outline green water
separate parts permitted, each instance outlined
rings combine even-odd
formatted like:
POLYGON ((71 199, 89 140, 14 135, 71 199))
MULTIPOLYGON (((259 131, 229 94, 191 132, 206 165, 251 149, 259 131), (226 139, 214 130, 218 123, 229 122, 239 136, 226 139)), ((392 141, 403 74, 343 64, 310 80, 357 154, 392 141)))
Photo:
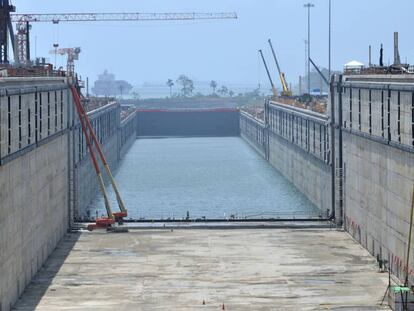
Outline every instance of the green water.
MULTIPOLYGON (((136 219, 168 218, 181 219, 186 217, 188 211, 191 218, 223 218, 234 217, 253 218, 257 217, 286 218, 317 216, 319 212, 317 208, 247 144, 239 137, 224 138, 185 138, 137 139, 122 162, 116 174, 116 179, 131 218, 136 219)), ((103 200, 100 194, 88 208, 91 216, 104 214, 103 200)), ((110 192, 111 202, 115 210, 116 204, 114 194, 110 192)))

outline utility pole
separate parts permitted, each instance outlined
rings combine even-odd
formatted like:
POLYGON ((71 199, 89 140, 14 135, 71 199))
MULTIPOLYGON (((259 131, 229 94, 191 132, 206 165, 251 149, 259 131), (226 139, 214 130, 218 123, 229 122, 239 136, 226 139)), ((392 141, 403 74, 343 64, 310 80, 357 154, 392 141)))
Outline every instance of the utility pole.
POLYGON ((305 50, 304 48, 305 54, 305 64, 304 77, 303 75, 304 81, 304 93, 308 92, 307 91, 306 78, 308 69, 307 66, 309 61, 308 48, 308 42, 305 38, 304 40, 304 44, 305 50))
POLYGON ((372 56, 371 58, 372 54, 371 45, 369 45, 369 66, 371 69, 372 65, 372 56))
POLYGON ((89 77, 87 77, 86 80, 86 88, 87 92, 86 93, 86 97, 89 98, 89 77))
MULTIPOLYGON (((311 57, 311 51, 310 46, 311 48, 310 33, 310 11, 314 6, 314 4, 310 3, 305 4, 304 7, 307 8, 308 12, 308 52, 308 59, 311 57)), ((311 87, 310 82, 311 84, 310 77, 310 61, 308 60, 307 65, 308 83, 308 94, 312 93, 311 92, 311 87)))
POLYGON ((329 47, 328 51, 329 57, 329 63, 328 68, 329 80, 330 82, 331 76, 331 28, 332 22, 331 24, 332 11, 331 0, 329 0, 329 47))

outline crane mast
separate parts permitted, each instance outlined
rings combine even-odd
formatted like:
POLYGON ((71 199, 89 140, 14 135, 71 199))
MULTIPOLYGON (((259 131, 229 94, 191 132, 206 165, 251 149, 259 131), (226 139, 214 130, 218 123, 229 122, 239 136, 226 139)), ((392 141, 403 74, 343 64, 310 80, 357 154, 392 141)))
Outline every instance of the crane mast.
POLYGON ((288 87, 285 76, 284 72, 282 72, 273 47, 272 43, 270 39, 268 39, 269 44, 275 61, 278 71, 280 80, 281 82, 283 91, 281 93, 282 96, 292 96, 292 92, 291 91, 288 87))

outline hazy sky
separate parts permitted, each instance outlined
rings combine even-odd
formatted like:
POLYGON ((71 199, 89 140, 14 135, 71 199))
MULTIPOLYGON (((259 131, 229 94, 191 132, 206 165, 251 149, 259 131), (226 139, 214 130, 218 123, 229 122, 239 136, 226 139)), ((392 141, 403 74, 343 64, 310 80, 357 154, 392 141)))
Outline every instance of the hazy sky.
MULTIPOLYGON (((78 72, 95 80, 98 74, 106 69, 116 74, 117 78, 127 80, 134 84, 146 82, 163 82, 184 73, 197 80, 216 80, 228 83, 255 84, 267 81, 264 70, 259 62, 257 50, 262 47, 273 71, 277 73, 267 45, 267 38, 272 39, 289 82, 296 83, 300 74, 305 71, 305 40, 307 36, 307 12, 303 5, 306 1, 294 0, 212 0, 207 1, 173 0, 119 0, 115 1, 99 0, 38 0, 34 1, 14 0, 19 13, 102 12, 223 12, 234 11, 238 13, 239 20, 181 22, 175 21, 108 23, 32 24, 32 55, 49 57, 52 63, 55 57, 48 54, 56 41, 62 47, 81 46, 82 52, 76 68, 78 72)), ((380 43, 384 43, 385 61, 392 60, 393 31, 400 31, 400 52, 402 61, 414 62, 414 42, 410 35, 411 29, 409 25, 414 9, 414 0, 333 0, 333 69, 341 69, 344 63, 354 59, 368 63, 368 44, 373 45, 373 60, 377 63, 380 43)), ((312 9, 312 57, 322 66, 328 66, 328 0, 312 0, 316 7, 312 9)), ((58 65, 64 64, 64 58, 58 57, 58 65)))

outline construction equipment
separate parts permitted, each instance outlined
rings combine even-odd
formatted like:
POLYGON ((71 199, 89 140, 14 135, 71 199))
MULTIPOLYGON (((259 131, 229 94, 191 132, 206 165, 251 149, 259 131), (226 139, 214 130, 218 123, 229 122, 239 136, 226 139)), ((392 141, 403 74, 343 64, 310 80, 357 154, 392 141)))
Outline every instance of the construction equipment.
POLYGON ((80 120, 81 126, 94 168, 96 172, 99 185, 104 198, 104 202, 107 213, 107 218, 97 218, 95 225, 89 225, 87 229, 92 230, 98 228, 105 228, 110 229, 116 223, 122 226, 123 222, 123 218, 127 217, 128 214, 114 179, 99 142, 96 136, 93 128, 81 101, 81 98, 75 86, 71 85, 71 90, 76 109, 80 120), (109 201, 102 174, 95 153, 94 146, 98 152, 100 159, 115 193, 120 212, 113 212, 109 201))
POLYGON ((265 58, 264 58, 262 50, 259 50, 259 54, 260 54, 265 68, 271 85, 273 94, 274 97, 278 97, 278 93, 275 87, 269 71, 265 58))
POLYGON ((309 60, 313 66, 320 76, 327 86, 331 85, 330 84, 326 77, 323 74, 315 63, 310 57, 309 60))
MULTIPOLYGON (((30 23, 39 22, 49 22, 56 24, 63 22, 93 22, 112 21, 116 22, 143 21, 160 21, 173 20, 180 21, 203 20, 237 19, 237 13, 90 13, 46 14, 9 14, 15 11, 15 7, 5 6, 8 9, 3 9, 0 5, 0 18, 2 13, 4 17, 0 24, 0 34, 6 37, 4 40, 0 40, 1 46, 5 53, 1 60, 2 64, 8 62, 7 48, 7 29, 9 29, 12 37, 14 38, 11 23, 14 22, 18 23, 17 31, 19 39, 17 47, 12 39, 12 45, 14 48, 16 63, 23 64, 30 62, 29 35, 30 27, 30 23)), ((1 1, 8 3, 8 0, 0 0, 1 1)))
POLYGON ((64 13, 42 14, 11 14, 11 22, 17 22, 24 17, 30 22, 51 22, 56 24, 62 22, 80 22, 113 21, 147 21, 180 20, 200 20, 223 19, 237 19, 237 14, 233 12, 229 13, 64 13))
POLYGON ((15 51, 14 50, 14 55, 17 55, 17 60, 21 60, 20 65, 27 65, 30 60, 30 32, 31 26, 28 21, 22 19, 17 23, 16 28, 15 43, 14 47, 15 51))
POLYGON ((268 42, 272 51, 273 56, 278 70, 279 76, 282 86, 283 91, 282 89, 281 95, 284 96, 288 97, 292 96, 292 92, 289 88, 287 83, 286 80, 284 72, 282 72, 278 61, 272 44, 271 39, 268 39, 268 42))
POLYGON ((8 49, 9 33, 11 41, 13 48, 15 45, 14 36, 10 13, 16 11, 15 7, 11 5, 9 0, 0 0, 0 62, 4 64, 8 64, 8 49))
POLYGON ((75 66, 74 61, 79 59, 79 55, 81 51, 81 47, 78 47, 74 48, 64 48, 52 50, 48 53, 58 55, 67 55, 67 75, 72 78, 75 74, 75 66))

